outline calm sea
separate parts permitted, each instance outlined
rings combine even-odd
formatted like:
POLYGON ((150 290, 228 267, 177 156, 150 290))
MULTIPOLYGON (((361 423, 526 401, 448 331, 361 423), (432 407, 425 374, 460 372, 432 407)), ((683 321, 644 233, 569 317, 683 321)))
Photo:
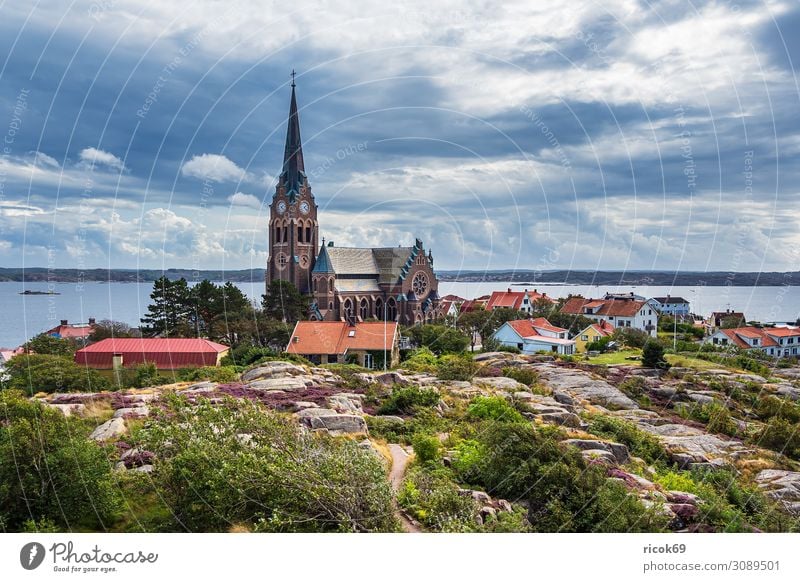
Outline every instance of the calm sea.
MULTIPOLYGON (((48 282, 30 283, 0 282, 0 347, 16 347, 31 337, 55 326, 63 319, 73 322, 86 322, 89 317, 122 321, 137 326, 140 318, 147 310, 153 283, 54 283, 51 288, 61 295, 18 295, 23 289, 47 291, 48 282)), ((749 320, 786 322, 796 320, 800 315, 800 287, 658 287, 654 286, 622 287, 567 285, 552 285, 537 283, 536 289, 555 298, 573 293, 591 297, 601 296, 606 292, 632 292, 647 297, 666 295, 682 296, 691 302, 693 312, 705 314, 728 309, 743 311, 749 320)), ((465 298, 472 298, 510 287, 516 291, 525 288, 501 282, 479 283, 440 282, 440 295, 455 294, 465 298)), ((237 284, 252 299, 259 300, 264 288, 263 281, 237 284)))

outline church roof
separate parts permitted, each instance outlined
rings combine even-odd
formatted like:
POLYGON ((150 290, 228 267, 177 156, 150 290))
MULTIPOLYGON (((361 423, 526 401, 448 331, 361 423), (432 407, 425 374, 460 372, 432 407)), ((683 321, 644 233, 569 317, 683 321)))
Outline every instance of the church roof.
POLYGON ((286 189, 287 195, 291 196, 299 194, 302 177, 304 173, 304 164, 301 139, 300 134, 300 125, 295 90, 295 84, 293 79, 288 125, 287 131, 283 166, 281 176, 281 180, 286 189))
MULTIPOLYGON (((385 283, 392 284, 397 282, 408 273, 412 265, 415 254, 415 247, 394 247, 362 248, 323 246, 316 261, 313 272, 318 273, 334 273, 339 276, 357 276, 361 283, 355 283, 355 278, 352 285, 363 286, 363 280, 371 279, 373 287, 377 283, 385 283)), ((337 288, 343 291, 344 280, 340 279, 337 283, 337 288)), ((365 288, 352 290, 369 290, 365 288)))

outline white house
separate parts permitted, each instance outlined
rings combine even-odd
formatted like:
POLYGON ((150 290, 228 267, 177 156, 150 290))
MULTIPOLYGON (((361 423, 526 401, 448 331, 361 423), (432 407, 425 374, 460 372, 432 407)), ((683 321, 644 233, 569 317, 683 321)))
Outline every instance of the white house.
POLYGON ((646 332, 652 337, 657 337, 658 319, 658 312, 655 307, 646 301, 635 299, 632 294, 628 296, 607 295, 605 299, 589 299, 579 296, 569 298, 561 309, 561 313, 576 315, 580 315, 597 322, 605 320, 618 329, 625 328, 633 328, 646 332))
POLYGON ((759 350, 770 356, 779 357, 800 357, 800 328, 792 327, 756 328, 748 325, 747 327, 720 329, 706 339, 705 342, 720 347, 728 346, 748 350, 759 350))
POLYGON ((690 312, 690 302, 682 297, 676 297, 668 295, 661 297, 654 297, 649 300, 650 304, 654 306, 661 314, 672 315, 688 315, 690 312))
POLYGON ((525 354, 532 354, 543 351, 567 355, 573 354, 575 350, 575 341, 568 339, 568 330, 554 326, 545 318, 538 318, 531 320, 517 320, 504 323, 492 336, 503 346, 515 347, 525 354))

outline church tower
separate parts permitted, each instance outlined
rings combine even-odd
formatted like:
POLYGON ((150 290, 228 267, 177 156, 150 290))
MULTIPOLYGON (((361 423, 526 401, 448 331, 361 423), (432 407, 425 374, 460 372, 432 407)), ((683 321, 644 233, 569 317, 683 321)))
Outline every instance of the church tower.
POLYGON ((300 132, 300 125, 295 90, 294 72, 292 72, 291 97, 283 166, 270 207, 269 236, 269 255, 266 276, 267 291, 271 282, 275 280, 291 281, 303 294, 309 294, 311 290, 311 272, 315 263, 316 252, 319 247, 319 227, 317 217, 318 210, 305 173, 300 132))

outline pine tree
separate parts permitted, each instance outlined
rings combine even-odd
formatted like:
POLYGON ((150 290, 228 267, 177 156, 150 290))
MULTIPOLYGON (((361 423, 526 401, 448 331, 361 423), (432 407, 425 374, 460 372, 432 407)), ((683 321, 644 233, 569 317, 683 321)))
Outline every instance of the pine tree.
POLYGON ((182 278, 176 281, 170 281, 165 275, 154 281, 154 287, 151 296, 152 303, 148 306, 148 312, 141 319, 143 333, 150 336, 175 337, 184 337, 194 335, 191 323, 192 303, 190 291, 186 280, 182 278))

